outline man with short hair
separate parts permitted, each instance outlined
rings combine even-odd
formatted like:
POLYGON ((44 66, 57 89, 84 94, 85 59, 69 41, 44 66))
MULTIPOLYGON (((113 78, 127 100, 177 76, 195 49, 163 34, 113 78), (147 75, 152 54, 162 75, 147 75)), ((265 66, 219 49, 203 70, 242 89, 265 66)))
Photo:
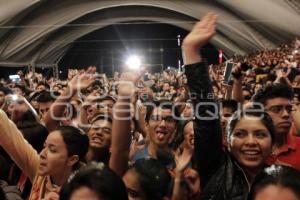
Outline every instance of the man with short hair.
POLYGON ((49 91, 50 90, 50 86, 45 82, 40 81, 40 83, 39 81, 36 87, 36 91, 40 92, 45 91, 49 91))
POLYGON ((81 125, 83 129, 84 127, 84 125, 89 123, 95 115, 99 114, 103 114, 108 115, 112 117, 112 113, 113 107, 116 101, 117 100, 113 97, 108 95, 97 97, 99 96, 93 96, 95 95, 91 94, 86 97, 85 101, 82 106, 80 111, 80 115, 81 125))
POLYGON ((96 101, 96 106, 95 110, 96 109, 94 114, 97 114, 97 112, 107 114, 111 116, 112 116, 112 112, 113 106, 116 101, 116 99, 114 97, 107 95, 104 96, 96 98, 95 103, 96 101))
POLYGON ((14 88, 15 89, 13 89, 15 94, 18 95, 25 97, 26 93, 26 89, 23 85, 17 84, 16 84, 14 88))
POLYGON ((36 99, 37 103, 38 101, 39 107, 39 112, 41 120, 42 121, 44 121, 45 116, 48 111, 55 100, 54 96, 49 92, 47 91, 42 91, 38 96, 36 99))
POLYGON ((296 137, 291 133, 295 130, 291 129, 293 121, 292 117, 292 113, 294 110, 291 102, 293 98, 293 92, 292 88, 287 85, 278 83, 268 86, 261 90, 253 97, 253 101, 261 103, 264 107, 266 112, 270 115, 273 121, 275 128, 276 134, 273 152, 268 160, 268 164, 279 163, 288 165, 300 170, 300 138, 296 137))
POLYGON ((91 120, 91 125, 88 131, 87 130, 87 134, 89 138, 89 150, 87 154, 86 158, 88 162, 94 161, 101 162, 108 164, 110 156, 111 137, 112 127, 112 118, 108 115, 98 114, 91 120))

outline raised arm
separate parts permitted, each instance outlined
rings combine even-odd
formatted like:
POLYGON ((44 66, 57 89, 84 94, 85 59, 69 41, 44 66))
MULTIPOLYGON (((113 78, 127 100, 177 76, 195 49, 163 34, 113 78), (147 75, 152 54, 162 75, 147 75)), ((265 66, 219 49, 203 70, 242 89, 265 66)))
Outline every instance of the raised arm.
POLYGON ((118 99, 114 107, 113 112, 113 119, 112 138, 111 151, 111 155, 109 163, 110 168, 115 171, 118 175, 122 177, 126 171, 128 162, 130 145, 131 141, 131 126, 130 128, 131 122, 131 118, 132 118, 130 110, 131 108, 131 98, 134 93, 135 89, 135 84, 141 76, 141 74, 137 75, 130 73, 125 73, 121 76, 118 88, 118 99))
POLYGON ((194 106, 196 108, 195 131, 195 156, 202 187, 204 187, 210 177, 220 164, 224 154, 222 150, 222 141, 220 123, 218 112, 217 105, 213 96, 212 88, 207 65, 202 59, 199 53, 201 47, 207 43, 212 38, 215 33, 215 25, 217 16, 212 14, 208 14, 199 22, 198 22, 184 40, 182 48, 185 67, 185 73, 187 77, 189 89, 192 95, 194 106))
POLYGON ((30 179, 32 182, 38 170, 39 162, 39 156, 37 152, 33 148, 24 138, 21 132, 17 128, 15 124, 10 120, 8 118, 4 111, 1 108, 0 113, 0 144, 8 154, 11 158, 30 179))
MULTIPOLYGON (((89 67, 89 68, 85 73, 76 75, 72 79, 69 83, 67 88, 64 91, 56 100, 52 105, 47 113, 45 117, 45 124, 49 132, 53 131, 57 129, 59 125, 59 120, 63 115, 64 112, 67 105, 70 101, 73 96, 80 90, 86 88, 93 82, 95 78, 94 74, 97 68, 93 67, 89 67)), ((77 111, 72 111, 75 112, 77 111)))
POLYGON ((290 81, 287 76, 288 76, 287 72, 285 72, 281 69, 278 69, 276 72, 276 77, 277 75, 276 81, 275 79, 274 83, 280 83, 285 84, 291 87, 292 87, 292 85, 290 81))
POLYGON ((244 76, 242 73, 242 70, 240 65, 236 65, 232 71, 233 77, 232 98, 233 97, 232 99, 235 100, 240 103, 243 104, 244 100, 242 86, 242 84, 244 76))

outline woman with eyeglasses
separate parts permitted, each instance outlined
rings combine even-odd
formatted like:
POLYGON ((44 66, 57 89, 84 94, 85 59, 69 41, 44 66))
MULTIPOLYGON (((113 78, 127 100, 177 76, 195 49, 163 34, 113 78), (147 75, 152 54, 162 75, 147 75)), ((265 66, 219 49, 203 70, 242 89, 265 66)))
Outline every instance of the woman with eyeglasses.
POLYGON ((218 109, 216 102, 211 96, 212 92, 212 87, 208 72, 207 66, 199 54, 200 48, 208 42, 215 33, 215 29, 217 16, 213 14, 209 14, 203 17, 201 21, 197 23, 183 41, 182 49, 185 66, 185 73, 187 77, 189 90, 197 96, 193 101, 196 115, 194 130, 195 136, 195 158, 201 182, 201 194, 200 199, 213 199, 211 200, 231 199, 235 200, 246 199, 252 182, 257 174, 264 169, 266 160, 272 150, 272 145, 274 141, 274 127, 270 116, 262 111, 248 109, 234 114, 228 125, 228 150, 224 151, 222 145, 222 134, 218 109))

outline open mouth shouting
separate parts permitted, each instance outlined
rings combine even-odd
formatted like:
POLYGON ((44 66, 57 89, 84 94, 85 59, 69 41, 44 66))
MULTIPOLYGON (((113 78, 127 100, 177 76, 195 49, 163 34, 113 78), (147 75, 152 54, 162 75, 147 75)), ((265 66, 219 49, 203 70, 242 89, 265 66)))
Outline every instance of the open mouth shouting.
POLYGON ((95 136, 91 137, 91 142, 90 140, 92 146, 93 145, 98 145, 96 146, 101 145, 103 144, 103 138, 102 138, 98 136, 95 136))

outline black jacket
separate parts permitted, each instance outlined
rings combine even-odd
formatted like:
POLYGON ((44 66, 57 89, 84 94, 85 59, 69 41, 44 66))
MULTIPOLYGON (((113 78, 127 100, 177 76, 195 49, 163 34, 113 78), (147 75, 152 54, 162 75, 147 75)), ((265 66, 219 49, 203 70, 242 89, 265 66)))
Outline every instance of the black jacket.
POLYGON ((197 63, 195 64, 185 66, 185 73, 187 77, 189 87, 195 110, 196 119, 194 124, 195 140, 195 160, 200 178, 202 191, 201 194, 200 199, 207 200, 230 200, 228 199, 237 200, 245 200, 249 191, 249 184, 246 175, 231 156, 222 149, 222 134, 219 117, 218 106, 213 96, 211 81, 210 80, 206 63, 197 63))

